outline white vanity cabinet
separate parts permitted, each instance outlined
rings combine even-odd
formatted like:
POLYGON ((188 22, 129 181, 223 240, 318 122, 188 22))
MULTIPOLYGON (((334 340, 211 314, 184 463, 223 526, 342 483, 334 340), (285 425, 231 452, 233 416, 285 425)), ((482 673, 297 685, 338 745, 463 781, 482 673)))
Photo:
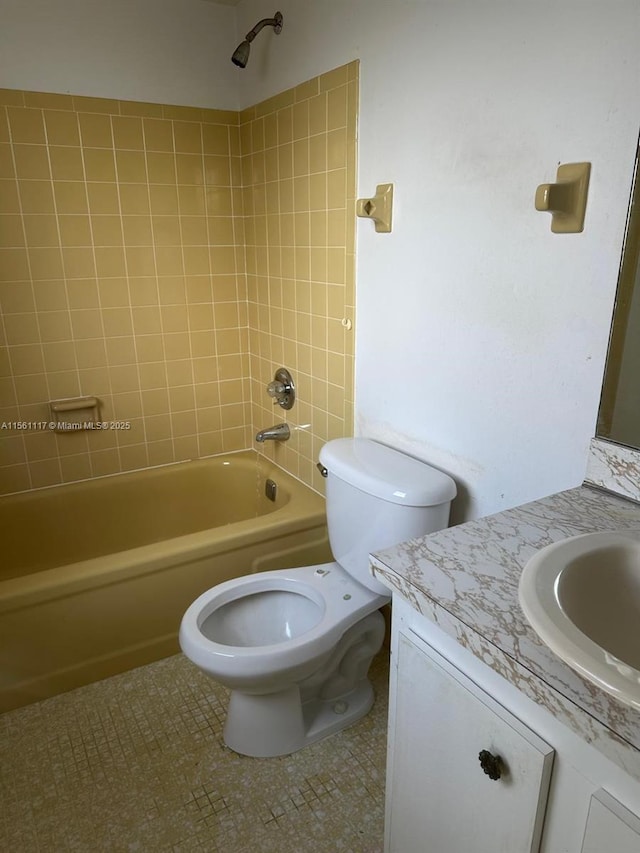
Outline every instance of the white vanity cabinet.
POLYGON ((638 853, 640 849, 640 819, 624 807, 605 791, 601 790, 592 795, 581 853, 638 853))
POLYGON ((395 691, 395 740, 389 777, 393 792, 393 802, 388 821, 389 839, 388 850, 398 853, 421 850, 532 853, 538 852, 553 758, 552 749, 434 652, 425 650, 426 645, 418 637, 400 633, 396 649, 399 676, 395 691))
POLYGON ((608 786, 636 812, 640 811, 640 785, 632 779, 627 786, 623 775, 601 756, 590 757, 593 750, 564 729, 548 712, 524 697, 518 702, 518 691, 397 596, 393 605, 392 656, 385 834, 385 853, 640 853, 640 819, 604 789, 608 786))

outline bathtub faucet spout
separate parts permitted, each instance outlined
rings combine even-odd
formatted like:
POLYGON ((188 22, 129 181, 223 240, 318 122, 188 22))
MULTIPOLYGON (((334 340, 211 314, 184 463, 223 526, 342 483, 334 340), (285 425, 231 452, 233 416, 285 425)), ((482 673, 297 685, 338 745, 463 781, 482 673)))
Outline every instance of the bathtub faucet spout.
POLYGON ((261 443, 267 440, 280 441, 287 441, 290 437, 290 429, 288 423, 282 423, 260 431, 256 435, 255 440, 261 443))

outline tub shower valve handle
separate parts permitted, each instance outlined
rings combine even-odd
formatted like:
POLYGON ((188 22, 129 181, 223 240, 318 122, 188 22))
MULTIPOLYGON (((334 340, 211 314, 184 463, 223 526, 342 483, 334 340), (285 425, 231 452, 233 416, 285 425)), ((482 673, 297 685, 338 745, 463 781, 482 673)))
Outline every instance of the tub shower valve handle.
POLYGON ((273 398, 273 405, 280 404, 280 400, 284 399, 287 392, 284 383, 274 380, 267 385, 267 392, 270 397, 273 398))
POLYGON ((285 368, 279 368, 275 374, 274 380, 267 385, 267 394, 274 399, 274 405, 278 404, 282 408, 288 410, 292 408, 295 401, 295 388, 293 380, 289 371, 285 368))

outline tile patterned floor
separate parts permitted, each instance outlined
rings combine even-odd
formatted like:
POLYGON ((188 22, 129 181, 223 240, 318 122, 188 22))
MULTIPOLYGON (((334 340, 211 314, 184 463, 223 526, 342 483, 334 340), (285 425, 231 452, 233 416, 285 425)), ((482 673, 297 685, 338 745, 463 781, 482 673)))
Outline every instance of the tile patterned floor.
POLYGON ((205 851, 209 853, 380 853, 382 849, 388 665, 388 655, 380 654, 370 670, 377 697, 372 713, 350 728, 287 757, 255 760, 232 752, 221 741, 228 694, 179 655, 0 716, 0 850, 16 853, 61 853, 65 851, 138 851, 146 853, 205 851))

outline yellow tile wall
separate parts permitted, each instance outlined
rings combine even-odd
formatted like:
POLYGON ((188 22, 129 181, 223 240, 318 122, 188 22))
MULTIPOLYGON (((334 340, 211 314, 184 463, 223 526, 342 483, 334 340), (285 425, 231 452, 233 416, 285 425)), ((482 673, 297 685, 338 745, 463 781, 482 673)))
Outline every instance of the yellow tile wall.
POLYGON ((238 113, 7 90, 0 91, 0 425, 0 491, 6 493, 243 448, 250 443, 249 370, 238 113), (101 420, 130 422, 130 430, 56 434, 48 429, 7 429, 6 424, 49 422, 48 400, 94 394, 102 401, 101 420))
POLYGON ((353 433, 354 231, 358 63, 354 61, 240 113, 0 89, 0 494, 252 447, 255 430, 286 419, 293 429, 290 442, 264 445, 263 452, 319 492, 325 486, 315 467, 320 446, 328 439, 353 433), (91 394, 101 399, 101 421, 130 423, 130 429, 60 433, 27 425, 50 421, 49 400, 91 394), (298 400, 291 413, 272 406, 264 388, 279 365, 288 366, 297 381, 298 400))
POLYGON ((324 491, 324 482, 316 467, 320 447, 329 439, 353 435, 354 316, 356 151, 359 62, 354 62, 308 81, 240 113, 241 162, 244 205, 252 396, 252 427, 253 431, 286 420, 293 431, 290 441, 264 443, 262 452, 318 491, 324 491), (296 382, 297 401, 289 413, 273 405, 264 388, 280 365, 288 367, 296 382))

